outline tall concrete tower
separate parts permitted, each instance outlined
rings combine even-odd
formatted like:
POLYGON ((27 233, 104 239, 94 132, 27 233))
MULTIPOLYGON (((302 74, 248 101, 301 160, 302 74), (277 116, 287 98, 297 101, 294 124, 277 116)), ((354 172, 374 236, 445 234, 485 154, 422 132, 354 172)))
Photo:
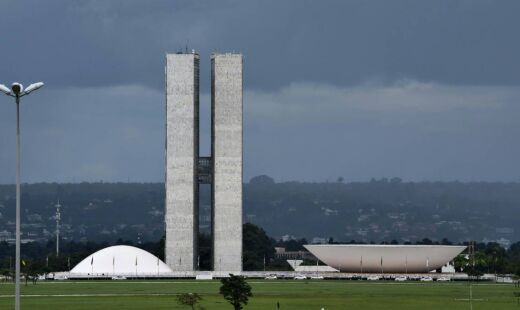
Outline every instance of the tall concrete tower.
POLYGON ((167 265, 176 271, 194 271, 197 260, 198 212, 198 185, 199 129, 199 56, 195 53, 186 53, 184 54, 168 54, 166 59, 166 198, 165 219, 166 233, 165 256, 167 265))
POLYGON ((211 157, 199 157, 199 56, 195 53, 167 54, 166 69, 166 209, 165 215, 166 229, 166 246, 165 250, 166 262, 174 271, 195 271, 197 266, 198 205, 198 188, 201 183, 212 184, 212 212, 213 270, 224 273, 231 272, 238 272, 242 270, 242 68, 242 55, 234 53, 213 54, 211 58, 212 86, 211 111, 212 126, 211 157))
POLYGON ((213 267, 215 271, 242 271, 242 155, 242 66, 242 55, 227 53, 225 54, 213 54, 211 59, 212 85, 212 155, 213 159, 212 180, 212 213, 213 253, 213 267))

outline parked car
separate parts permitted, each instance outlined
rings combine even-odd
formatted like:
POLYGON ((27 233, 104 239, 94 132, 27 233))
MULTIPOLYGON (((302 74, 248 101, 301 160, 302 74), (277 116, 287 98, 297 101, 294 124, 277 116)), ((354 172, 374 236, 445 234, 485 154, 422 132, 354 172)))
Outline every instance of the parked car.
POLYGON ((124 280, 128 279, 124 276, 120 275, 115 275, 117 276, 112 276, 111 279, 114 280, 124 280))
POLYGON ((68 278, 67 276, 63 275, 55 275, 54 278, 54 280, 67 280, 68 278))
POLYGON ((311 276, 311 279, 316 280, 322 280, 325 278, 322 276, 314 275, 316 276, 311 276))
POLYGON ((264 278, 268 280, 273 280, 277 279, 277 276, 275 275, 268 275, 264 278))
POLYGON ((380 280, 380 277, 376 275, 370 275, 372 276, 368 276, 367 279, 367 280, 372 281, 376 281, 380 280))
POLYGON ((397 277, 393 280, 400 282, 406 281, 408 278, 405 276, 399 276, 397 277))
POLYGON ((422 277, 420 280, 420 281, 425 282, 429 282, 433 281, 432 277, 426 276, 427 277, 422 277))
POLYGON ((439 281, 444 282, 448 282, 452 280, 448 277, 440 277, 436 280, 439 281))
POLYGON ((296 280, 305 280, 308 278, 304 275, 295 275, 294 278, 296 280))

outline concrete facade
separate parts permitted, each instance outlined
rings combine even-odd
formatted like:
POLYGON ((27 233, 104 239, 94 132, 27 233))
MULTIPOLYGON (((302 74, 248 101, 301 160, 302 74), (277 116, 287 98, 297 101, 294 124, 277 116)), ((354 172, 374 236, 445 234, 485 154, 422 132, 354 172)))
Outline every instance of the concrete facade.
POLYGON ((242 166, 243 162, 242 153, 242 117, 243 59, 241 54, 227 53, 225 54, 213 54, 211 59, 212 85, 212 159, 212 222, 213 250, 213 270, 221 272, 238 272, 242 270, 242 166))
POLYGON ((197 264, 198 208, 198 187, 197 170, 199 151, 199 55, 194 53, 187 53, 183 54, 168 54, 166 58, 166 172, 166 198, 165 219, 166 233, 165 256, 166 263, 173 271, 194 271, 197 264))
POLYGON ((194 53, 167 54, 166 69, 166 210, 165 214, 166 232, 165 256, 167 265, 175 272, 191 272, 197 269, 198 252, 197 254, 199 184, 212 183, 212 250, 213 270, 222 274, 242 272, 242 86, 242 55, 233 53, 213 54, 211 60, 211 92, 211 118, 212 126, 211 157, 199 157, 199 55, 194 53))

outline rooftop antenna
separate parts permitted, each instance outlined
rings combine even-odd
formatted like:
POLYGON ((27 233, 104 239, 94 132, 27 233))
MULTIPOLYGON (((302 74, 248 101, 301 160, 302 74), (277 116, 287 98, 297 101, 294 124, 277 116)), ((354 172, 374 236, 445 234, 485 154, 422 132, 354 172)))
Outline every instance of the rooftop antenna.
POLYGON ((56 257, 60 256, 59 255, 59 243, 60 225, 61 215, 60 210, 61 206, 59 201, 58 199, 58 203, 56 205, 56 213, 55 217, 56 223, 56 257))

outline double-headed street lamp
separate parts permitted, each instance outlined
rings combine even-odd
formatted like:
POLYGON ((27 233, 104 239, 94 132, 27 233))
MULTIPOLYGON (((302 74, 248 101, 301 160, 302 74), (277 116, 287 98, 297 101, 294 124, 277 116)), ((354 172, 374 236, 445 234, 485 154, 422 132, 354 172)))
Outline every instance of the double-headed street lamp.
POLYGON ((20 98, 42 87, 44 85, 43 81, 29 85, 24 91, 22 83, 13 83, 10 89, 4 85, 0 83, 0 90, 7 95, 15 98, 16 102, 17 123, 16 136, 17 141, 16 150, 17 171, 16 182, 16 250, 15 273, 15 310, 20 310, 20 107, 20 98))

